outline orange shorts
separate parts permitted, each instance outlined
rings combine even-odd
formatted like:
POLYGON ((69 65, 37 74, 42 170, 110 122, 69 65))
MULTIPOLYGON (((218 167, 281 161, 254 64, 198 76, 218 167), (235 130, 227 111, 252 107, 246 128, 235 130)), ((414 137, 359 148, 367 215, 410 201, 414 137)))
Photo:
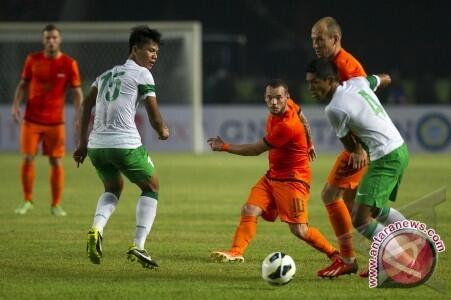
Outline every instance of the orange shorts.
POLYGON ((308 210, 307 206, 310 194, 309 188, 307 184, 301 182, 287 181, 277 181, 269 179, 264 175, 251 190, 247 203, 253 205, 260 207, 263 211, 262 217, 267 221, 274 222, 278 215, 281 221, 289 223, 308 223, 308 210))
POLYGON ((21 151, 23 154, 36 155, 39 144, 42 140, 43 154, 45 155, 59 158, 64 156, 65 152, 65 129, 64 124, 54 125, 43 125, 25 121, 21 125, 21 135, 20 139, 21 151))
POLYGON ((337 158, 333 167, 328 177, 328 184, 337 187, 347 189, 354 189, 358 186, 360 182, 367 170, 367 166, 361 169, 357 170, 352 168, 352 166, 348 166, 349 156, 350 158, 350 152, 344 151, 343 150, 337 158))

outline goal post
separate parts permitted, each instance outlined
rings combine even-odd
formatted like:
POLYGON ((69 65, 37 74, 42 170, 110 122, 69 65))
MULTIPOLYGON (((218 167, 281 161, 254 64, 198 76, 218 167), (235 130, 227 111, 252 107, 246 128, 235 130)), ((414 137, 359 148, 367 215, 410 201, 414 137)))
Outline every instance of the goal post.
MULTIPOLYGON (((61 29, 63 42, 62 51, 77 59, 83 80, 83 90, 87 90, 92 82, 100 73, 113 66, 124 63, 128 52, 128 40, 132 28, 139 25, 146 25, 161 32, 163 44, 157 63, 152 70, 155 79, 160 106, 183 105, 189 106, 191 111, 190 124, 192 144, 189 148, 196 153, 203 153, 204 146, 202 104, 202 27, 200 22, 193 21, 155 22, 137 21, 139 22, 54 22, 61 29)), ((0 63, 3 69, 0 79, 3 85, 0 94, 1 99, 12 99, 25 58, 28 53, 42 50, 41 41, 41 30, 49 23, 22 23, 13 22, 9 23, 0 23, 0 63)))

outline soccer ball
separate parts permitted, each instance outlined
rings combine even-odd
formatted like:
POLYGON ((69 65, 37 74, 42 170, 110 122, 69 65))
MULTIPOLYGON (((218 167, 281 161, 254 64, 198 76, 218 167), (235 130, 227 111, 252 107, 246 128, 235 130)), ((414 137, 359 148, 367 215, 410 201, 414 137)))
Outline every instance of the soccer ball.
POLYGON ((294 278, 296 271, 296 266, 294 260, 288 255, 282 252, 275 252, 270 254, 263 260, 262 267, 262 278, 270 284, 273 285, 279 286, 287 284, 294 278))

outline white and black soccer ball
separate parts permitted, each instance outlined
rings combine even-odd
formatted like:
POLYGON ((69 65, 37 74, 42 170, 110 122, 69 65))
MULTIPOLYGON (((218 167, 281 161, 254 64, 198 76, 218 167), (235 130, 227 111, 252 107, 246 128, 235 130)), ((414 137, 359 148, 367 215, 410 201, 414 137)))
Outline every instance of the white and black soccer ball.
POLYGON ((290 282, 294 278, 296 271, 296 266, 294 261, 292 257, 282 252, 275 252, 270 254, 263 260, 262 265, 262 278, 270 284, 278 286, 284 285, 290 282))

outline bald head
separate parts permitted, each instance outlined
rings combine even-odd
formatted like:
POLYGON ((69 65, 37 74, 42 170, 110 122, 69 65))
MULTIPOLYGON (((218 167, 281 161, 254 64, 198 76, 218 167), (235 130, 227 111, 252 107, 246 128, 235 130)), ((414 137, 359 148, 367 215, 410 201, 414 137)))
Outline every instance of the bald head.
POLYGON ((332 35, 337 35, 341 37, 342 33, 341 28, 337 21, 332 17, 328 16, 329 17, 324 17, 320 19, 315 23, 313 27, 318 27, 327 32, 327 34, 332 35))
POLYGON ((338 53, 341 48, 341 38, 342 34, 340 25, 338 23, 334 18, 330 17, 323 17, 316 22, 313 26, 311 36, 314 50, 317 56, 321 58, 322 57, 332 58, 338 53))

